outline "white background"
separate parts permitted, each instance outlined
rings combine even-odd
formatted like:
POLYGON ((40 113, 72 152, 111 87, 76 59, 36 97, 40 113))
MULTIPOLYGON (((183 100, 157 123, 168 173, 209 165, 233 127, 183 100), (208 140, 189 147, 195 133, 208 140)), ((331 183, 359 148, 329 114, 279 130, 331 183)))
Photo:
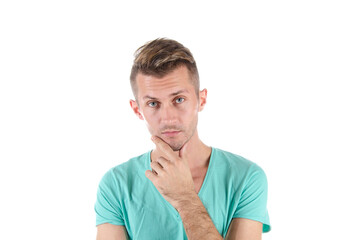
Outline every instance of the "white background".
POLYGON ((1 239, 94 239, 96 234, 94 207, 98 182, 108 169, 153 148, 146 126, 132 114, 128 101, 132 96, 129 84, 129 77, 134 51, 147 41, 160 37, 176 39, 191 50, 198 64, 202 87, 208 89, 208 104, 200 115, 199 132, 206 144, 239 154, 259 164, 266 172, 269 182, 269 209, 272 231, 264 235, 264 239, 288 240, 295 239, 362 239, 362 192, 363 130, 362 125, 363 81, 363 10, 361 1, 325 1, 319 0, 297 1, 204 1, 71 1, 0 1, 0 191, 0 217, 1 239))

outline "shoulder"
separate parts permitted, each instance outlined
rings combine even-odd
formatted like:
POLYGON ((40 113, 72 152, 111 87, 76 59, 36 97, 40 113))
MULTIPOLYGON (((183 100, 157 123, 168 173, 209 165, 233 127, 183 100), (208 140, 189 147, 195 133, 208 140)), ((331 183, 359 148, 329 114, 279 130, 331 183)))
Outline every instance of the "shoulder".
POLYGON ((138 175, 140 172, 145 171, 145 164, 150 155, 150 151, 139 156, 132 158, 125 162, 113 167, 106 172, 103 176, 101 180, 101 184, 103 183, 107 183, 109 184, 123 182, 130 180, 133 176, 138 175))
POLYGON ((214 154, 215 154, 214 158, 217 159, 218 163, 222 163, 227 164, 232 168, 238 170, 248 170, 256 167, 258 168, 257 164, 237 154, 232 153, 227 151, 216 148, 214 148, 214 154))
POLYGON ((257 175, 261 177, 261 178, 265 178, 265 174, 262 168, 254 162, 240 155, 223 150, 216 148, 214 148, 214 158, 218 166, 225 166, 229 171, 229 173, 232 177, 235 176, 240 179, 242 179, 246 180, 257 175))

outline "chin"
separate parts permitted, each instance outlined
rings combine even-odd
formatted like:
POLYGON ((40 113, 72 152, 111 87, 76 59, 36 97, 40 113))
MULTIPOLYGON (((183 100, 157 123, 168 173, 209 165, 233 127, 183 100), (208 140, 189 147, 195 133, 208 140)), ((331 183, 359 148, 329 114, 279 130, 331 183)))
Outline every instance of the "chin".
POLYGON ((178 151, 183 147, 184 143, 185 142, 180 142, 170 141, 170 140, 168 141, 167 139, 163 139, 172 149, 174 151, 178 151))
POLYGON ((179 151, 182 147, 184 144, 173 142, 163 140, 172 148, 173 151, 179 151))
POLYGON ((181 146, 169 146, 171 147, 173 151, 180 151, 180 149, 181 149, 183 145, 181 146))
POLYGON ((159 136, 159 138, 160 138, 170 146, 173 151, 180 151, 180 150, 188 140, 187 136, 179 136, 175 138, 170 138, 163 136, 159 136))

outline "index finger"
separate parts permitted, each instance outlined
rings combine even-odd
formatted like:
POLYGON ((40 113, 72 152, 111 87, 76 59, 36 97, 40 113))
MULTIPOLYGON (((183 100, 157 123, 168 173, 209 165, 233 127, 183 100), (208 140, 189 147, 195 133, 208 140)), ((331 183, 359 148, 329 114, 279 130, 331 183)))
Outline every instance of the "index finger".
POLYGON ((168 160, 172 161, 176 161, 175 160, 177 157, 175 153, 171 147, 165 142, 160 138, 156 136, 152 136, 152 140, 155 144, 165 156, 168 160))

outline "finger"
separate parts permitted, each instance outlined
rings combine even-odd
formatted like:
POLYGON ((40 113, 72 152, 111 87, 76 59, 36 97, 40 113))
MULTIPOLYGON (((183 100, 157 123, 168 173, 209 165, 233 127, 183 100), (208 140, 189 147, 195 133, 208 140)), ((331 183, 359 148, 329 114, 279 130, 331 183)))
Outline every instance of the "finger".
POLYGON ((156 136, 152 136, 152 140, 155 144, 158 149, 164 154, 167 159, 174 162, 176 157, 174 152, 170 146, 160 138, 156 136))
POLYGON ((150 181, 154 182, 157 176, 156 173, 153 172, 149 170, 147 170, 145 171, 145 175, 150 181))
POLYGON ((164 171, 161 165, 157 162, 151 162, 151 166, 154 171, 159 175, 160 174, 164 171))
POLYGON ((164 170, 167 170, 169 166, 170 163, 172 163, 168 160, 162 157, 159 157, 156 161, 162 166, 164 170))

